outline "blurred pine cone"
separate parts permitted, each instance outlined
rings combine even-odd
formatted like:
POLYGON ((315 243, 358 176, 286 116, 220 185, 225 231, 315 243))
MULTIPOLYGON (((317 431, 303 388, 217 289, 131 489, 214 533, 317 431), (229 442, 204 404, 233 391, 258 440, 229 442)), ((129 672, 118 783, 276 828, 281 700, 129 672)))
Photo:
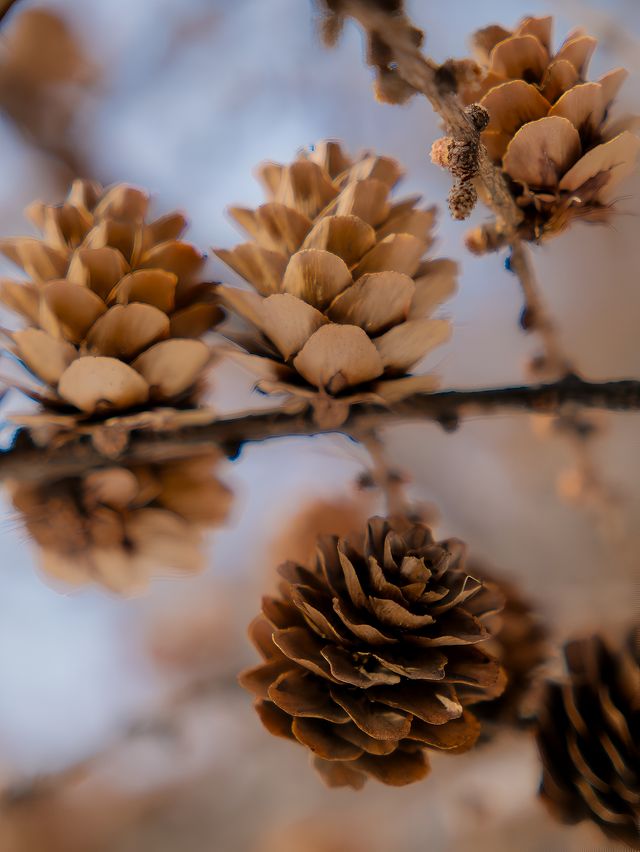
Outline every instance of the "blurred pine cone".
MULTIPOLYGON (((628 73, 622 68, 615 69, 594 82, 586 82, 589 61, 598 41, 578 29, 571 33, 555 54, 551 49, 552 17, 523 19, 514 32, 495 25, 481 30, 473 36, 474 51, 481 65, 477 79, 461 89, 464 102, 480 101, 492 117, 481 137, 492 159, 503 167, 515 197, 526 215, 520 232, 524 239, 539 240, 559 233, 575 219, 597 222, 606 221, 610 211, 613 190, 635 170, 640 141, 631 131, 636 119, 610 120, 610 109, 628 73)), ((484 244, 485 251, 493 248, 491 235, 482 240, 478 228, 468 238, 475 250, 484 244)))
POLYGON ((45 572, 55 579, 74 585, 96 582, 117 593, 126 594, 143 591, 152 575, 194 573, 203 567, 202 532, 223 523, 228 513, 232 494, 214 475, 221 456, 216 451, 195 456, 154 463, 105 467, 92 470, 82 475, 41 482, 11 481, 9 488, 12 502, 28 532, 40 550, 40 562, 45 572))
MULTIPOLYGON (((29 281, 1 280, 0 302, 23 317, 29 327, 10 334, 10 347, 43 386, 21 388, 50 410, 71 414, 71 422, 93 415, 99 417, 156 404, 192 404, 195 386, 210 358, 209 347, 199 338, 223 315, 216 303, 215 286, 199 279, 204 257, 191 245, 178 239, 187 223, 179 212, 146 223, 149 198, 143 191, 123 184, 105 190, 98 184, 76 180, 64 204, 53 206, 35 202, 26 213, 42 233, 42 238, 18 237, 1 240, 0 251, 29 275, 29 281)), ((41 420, 54 419, 43 413, 41 420)))
POLYGON ((497 726, 522 724, 530 721, 533 710, 532 688, 536 673, 549 656, 548 631, 539 614, 514 584, 496 576, 475 560, 469 560, 468 569, 476 578, 496 584, 504 597, 504 607, 488 623, 492 636, 485 647, 500 661, 507 675, 507 684, 503 693, 493 701, 478 705, 477 714, 483 724, 483 734, 487 731, 487 722, 497 726))
POLYGON ((479 733, 479 725, 466 706, 498 696, 504 685, 504 674, 496 659, 476 646, 491 636, 482 621, 502 606, 499 593, 465 573, 463 547, 454 540, 435 543, 428 527, 399 520, 370 519, 365 535, 353 539, 320 538, 315 566, 312 570, 290 562, 281 566, 281 597, 263 600, 263 614, 252 623, 249 634, 266 662, 240 675, 241 684, 257 696, 256 710, 269 732, 300 742, 315 754, 315 766, 329 786, 349 786, 360 789, 369 775, 389 785, 404 785, 423 778, 430 770, 424 748, 462 752, 472 747, 479 733))
POLYGON ((390 158, 366 154, 352 162, 336 143, 325 141, 287 167, 268 162, 259 172, 271 200, 257 209, 231 208, 232 215, 255 241, 215 253, 252 285, 256 292, 221 286, 222 300, 249 324, 251 331, 236 337, 245 349, 244 361, 261 377, 257 387, 269 392, 286 392, 314 407, 317 420, 327 426, 338 425, 347 417, 350 403, 366 400, 388 404, 418 390, 434 390, 434 376, 407 376, 407 371, 450 335, 449 322, 429 318, 434 309, 455 291, 456 263, 445 259, 425 261, 422 256, 431 245, 435 209, 418 210, 416 196, 390 204, 389 193, 402 174, 399 164, 390 158))
POLYGON ((89 57, 90 52, 59 12, 43 8, 25 8, 20 5, 5 27, 3 20, 3 37, 0 43, 0 108, 13 122, 28 141, 63 161, 77 175, 82 166, 77 137, 81 118, 88 104, 88 96, 98 88, 101 73, 89 57))
POLYGON ((565 648, 567 679, 562 683, 548 683, 538 722, 538 741, 543 767, 540 795, 553 814, 564 822, 573 824, 587 818, 595 822, 608 837, 626 843, 636 849, 640 849, 640 628, 636 628, 629 637, 626 647, 614 652, 598 637, 568 643, 565 648))

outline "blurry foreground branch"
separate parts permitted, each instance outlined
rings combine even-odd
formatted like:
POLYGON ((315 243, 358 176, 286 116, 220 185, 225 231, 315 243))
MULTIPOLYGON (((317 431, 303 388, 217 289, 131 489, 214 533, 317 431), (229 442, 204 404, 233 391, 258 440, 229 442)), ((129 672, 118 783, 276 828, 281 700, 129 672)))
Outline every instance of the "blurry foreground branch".
MULTIPOLYGON (((369 404, 353 405, 349 418, 338 431, 348 434, 358 434, 363 430, 409 421, 433 421, 450 431, 457 427, 461 419, 483 414, 517 410, 545 414, 559 414, 572 406, 623 411, 640 411, 640 379, 592 383, 571 375, 555 383, 474 390, 452 390, 427 394, 415 394, 390 408, 369 404)), ((219 446, 230 456, 236 456, 243 444, 279 437, 316 434, 331 430, 319 429, 308 412, 291 413, 278 409, 221 419, 206 424, 154 435, 134 432, 128 446, 118 461, 147 461, 166 456, 169 451, 219 446)), ((73 474, 104 462, 104 458, 88 438, 76 439, 58 447, 44 449, 33 444, 22 432, 15 445, 0 458, 0 478, 17 477, 36 480, 73 474)))
POLYGON ((0 22, 2 21, 12 8, 19 0, 0 0, 0 22))

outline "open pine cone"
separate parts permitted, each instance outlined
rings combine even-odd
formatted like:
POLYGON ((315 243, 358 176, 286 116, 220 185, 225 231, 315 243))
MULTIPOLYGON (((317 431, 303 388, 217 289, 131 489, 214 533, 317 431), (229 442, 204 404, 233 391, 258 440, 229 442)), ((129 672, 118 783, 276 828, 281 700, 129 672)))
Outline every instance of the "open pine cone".
POLYGON ((463 546, 453 540, 436 543, 427 527, 399 519, 371 518, 365 535, 350 540, 321 537, 313 570, 290 562, 281 566, 281 597, 263 600, 263 614, 252 623, 249 633, 265 662, 241 675, 241 684, 257 696, 256 709, 267 730, 300 743, 315 755, 314 764, 328 785, 361 788, 368 776, 397 787, 421 779, 430 770, 424 748, 461 752, 471 748, 479 735, 479 724, 466 706, 496 697, 504 686, 504 673, 496 660, 477 645, 491 636, 482 621, 502 605, 500 594, 465 573, 463 546))
MULTIPOLYGON (((461 97, 468 103, 478 101, 490 113, 490 122, 481 138, 494 162, 501 165, 517 201, 525 213, 520 235, 527 240, 539 240, 559 233, 575 219, 597 222, 605 221, 609 213, 613 190, 634 171, 640 142, 631 131, 635 119, 610 120, 610 108, 628 74, 623 68, 614 69, 595 82, 587 82, 588 64, 597 42, 581 30, 572 31, 556 53, 551 50, 552 17, 523 19, 514 32, 495 25, 481 30, 473 36, 474 51, 481 65, 476 81, 462 88, 461 97)), ((469 234, 468 245, 479 252, 493 247, 498 238, 477 228, 469 234)))
POLYGON ((569 643, 565 648, 567 679, 561 683, 549 683, 539 716, 537 738, 543 765, 540 795, 553 814, 564 822, 573 824, 587 818, 595 822, 607 836, 640 850, 640 627, 631 632, 626 648, 614 652, 598 637, 569 643))
POLYGON ((416 196, 390 204, 389 194, 402 173, 397 161, 367 153, 352 163, 335 142, 323 143, 288 166, 266 163, 259 172, 271 200, 256 210, 233 208, 231 214, 254 239, 231 250, 217 250, 218 256, 253 285, 255 292, 221 286, 220 293, 227 306, 246 320, 252 331, 237 338, 246 350, 245 361, 260 377, 258 387, 268 392, 286 392, 314 407, 317 420, 327 426, 338 425, 347 417, 350 403, 366 400, 389 404, 417 390, 434 390, 434 376, 407 377, 407 371, 450 335, 448 321, 429 318, 434 309, 455 291, 456 264, 449 260, 422 260, 431 243, 435 210, 419 210, 416 196))
POLYGON ((148 464, 107 466, 92 470, 82 475, 41 482, 10 482, 9 490, 13 504, 28 532, 40 550, 40 562, 45 572, 55 579, 75 585, 96 582, 118 593, 127 594, 144 590, 151 576, 163 574, 191 574, 203 568, 202 531, 225 522, 232 494, 216 477, 215 470, 221 457, 216 451, 205 454, 148 464))
MULTIPOLYGON (((1 280, 0 302, 22 316, 28 327, 10 334, 10 347, 42 385, 21 388, 50 410, 70 415, 71 422, 156 405, 191 404, 195 386, 210 358, 210 349, 200 338, 223 315, 216 303, 215 285, 202 282, 199 276, 205 258, 191 245, 178 239, 187 222, 179 212, 146 223, 149 198, 142 190, 121 184, 105 190, 99 184, 76 180, 64 204, 51 206, 36 201, 26 212, 42 233, 42 238, 20 237, 1 240, 0 251, 29 275, 28 281, 1 280)), ((56 418, 44 413, 43 420, 56 418)))

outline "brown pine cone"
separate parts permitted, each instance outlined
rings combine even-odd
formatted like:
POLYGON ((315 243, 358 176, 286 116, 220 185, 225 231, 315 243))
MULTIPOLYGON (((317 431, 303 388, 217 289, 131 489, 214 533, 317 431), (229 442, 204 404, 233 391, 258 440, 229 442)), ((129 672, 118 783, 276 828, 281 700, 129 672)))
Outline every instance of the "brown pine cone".
POLYGON ((12 503, 27 531, 38 547, 41 566, 50 577, 74 585, 96 582, 117 593, 128 594, 144 590, 151 575, 197 573, 204 565, 202 546, 203 530, 222 524, 227 516, 232 495, 214 474, 221 454, 212 451, 198 456, 145 464, 104 466, 76 476, 41 482, 15 481, 8 484, 12 503))
POLYGON ((483 733, 487 732, 487 723, 497 726, 522 724, 531 721, 532 709, 532 687, 536 673, 549 656, 548 632, 546 626, 531 604, 514 584, 496 576, 475 560, 469 560, 468 568, 474 577, 497 584, 504 597, 504 607, 490 620, 489 625, 493 637, 485 646, 499 660, 507 675, 507 684, 503 693, 496 700, 478 705, 477 714, 483 724, 483 733))
POLYGON ((487 27, 474 35, 474 49, 483 68, 480 78, 462 90, 462 98, 468 102, 477 101, 489 111, 491 119, 481 138, 494 162, 502 166, 517 202, 526 214, 520 232, 524 239, 539 240, 559 233, 575 219, 598 222, 607 221, 614 189, 635 170, 640 141, 631 131, 636 119, 610 120, 610 109, 628 73, 622 67, 607 73, 596 82, 586 82, 588 64, 597 42, 582 31, 572 32, 555 54, 551 50, 552 17, 524 19, 513 33, 498 26, 487 27))
POLYGON ((328 426, 341 424, 347 416, 350 403, 366 400, 388 404, 418 390, 432 390, 437 386, 433 376, 407 376, 408 371, 428 352, 448 339, 451 325, 445 320, 429 318, 435 309, 455 291, 456 264, 449 260, 422 260, 431 243, 435 211, 418 209, 416 196, 391 204, 389 194, 402 173, 397 161, 367 153, 352 162, 335 142, 322 143, 290 165, 265 164, 259 172, 271 199, 256 210, 232 208, 231 213, 254 240, 230 250, 217 250, 217 255, 252 285, 254 292, 221 286, 220 292, 225 304, 247 322, 250 330, 237 338, 246 352, 238 354, 259 377, 258 387, 267 392, 285 392, 314 408, 317 420, 328 426))
POLYGON ((0 302, 23 317, 29 327, 11 334, 10 347, 42 385, 24 387, 25 392, 39 400, 47 410, 69 415, 72 422, 155 405, 191 404, 195 386, 210 358, 210 349, 200 338, 223 315, 216 303, 215 286, 199 279, 204 257, 193 246, 178 239, 187 224, 181 213, 172 213, 150 222, 145 221, 150 198, 141 190, 121 184, 105 190, 97 184, 77 179, 63 205, 50 206, 36 201, 26 214, 42 232, 42 238, 18 237, 1 240, 0 251, 29 275, 29 281, 1 280, 0 302))
POLYGON ((539 715, 537 739, 543 766, 540 795, 552 814, 564 822, 573 824, 589 818, 608 836, 640 850, 640 628, 635 628, 623 650, 613 651, 598 637, 568 643, 565 648, 567 677, 562 683, 549 683, 539 715))
POLYGON ((430 771, 425 748, 460 752, 471 748, 479 735, 479 724, 466 706, 496 697, 504 686, 504 673, 495 658, 477 646, 491 636, 482 621, 503 605, 499 593, 468 575, 464 568, 464 548, 455 539, 436 543, 427 527, 400 519, 372 518, 363 536, 346 539, 321 537, 313 570, 290 562, 281 566, 281 597, 263 599, 263 614, 252 623, 249 633, 265 662, 239 676, 241 684, 257 696, 256 710, 268 731, 304 744, 315 756, 313 763, 329 786, 350 786, 359 790, 369 775, 389 785, 401 786, 423 778, 430 771))

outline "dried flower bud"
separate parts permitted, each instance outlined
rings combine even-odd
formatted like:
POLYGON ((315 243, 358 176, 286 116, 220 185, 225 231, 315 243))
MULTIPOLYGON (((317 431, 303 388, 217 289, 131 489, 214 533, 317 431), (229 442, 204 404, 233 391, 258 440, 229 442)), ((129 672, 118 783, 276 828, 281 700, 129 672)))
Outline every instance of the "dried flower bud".
POLYGON ((497 227, 495 223, 489 223, 475 227, 468 231, 465 236, 465 245, 470 252, 476 255, 481 255, 490 252, 498 251, 509 244, 509 240, 507 235, 497 227))
POLYGON ((448 155, 448 167, 452 174, 463 182, 472 180, 478 174, 478 162, 479 142, 475 140, 460 140, 452 139, 449 146, 448 155))
POLYGON ((449 168, 449 151, 453 141, 452 137, 446 136, 435 140, 432 145, 430 153, 431 160, 434 164, 443 168, 449 168))
POLYGON ((477 192, 473 182, 458 180, 450 190, 448 202, 450 211, 453 218, 457 220, 464 220, 468 218, 472 211, 477 201, 477 192))
POLYGON ((465 109, 465 113, 472 123, 474 127, 478 132, 482 132, 488 126, 490 119, 490 115, 486 108, 477 103, 469 104, 465 109))

